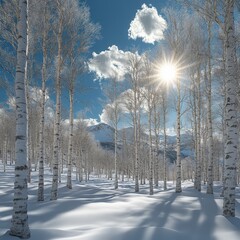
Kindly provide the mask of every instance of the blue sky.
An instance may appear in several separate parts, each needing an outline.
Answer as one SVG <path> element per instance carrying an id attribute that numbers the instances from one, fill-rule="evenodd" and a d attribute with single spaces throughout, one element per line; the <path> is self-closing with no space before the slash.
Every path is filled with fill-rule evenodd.
<path id="1" fill-rule="evenodd" d="M 161 14 L 161 10 L 173 1 L 161 0 L 90 0 L 86 0 L 87 5 L 90 7 L 91 19 L 101 25 L 101 38 L 94 44 L 89 53 L 89 57 L 91 57 L 92 52 L 99 53 L 108 49 L 109 46 L 116 45 L 120 50 L 127 51 L 136 48 L 141 52 L 156 46 L 156 44 L 143 43 L 141 39 L 129 39 L 128 35 L 128 31 L 131 22 L 135 17 L 137 10 L 140 10 L 142 5 L 145 4 L 149 7 L 151 5 L 156 8 L 159 14 Z M 86 111 L 86 117 L 99 119 L 99 114 L 101 114 L 104 103 L 104 96 L 100 87 L 99 81 L 93 81 L 95 74 L 85 74 L 83 77 L 85 84 L 90 88 L 86 91 L 81 93 L 76 93 L 75 116 L 80 111 L 86 108 L 90 111 Z"/>
<path id="2" fill-rule="evenodd" d="M 157 14 L 162 15 L 162 9 L 174 3 L 176 1 L 158 0 L 85 0 L 90 9 L 92 22 L 101 24 L 101 38 L 97 40 L 88 53 L 88 59 L 92 58 L 92 53 L 94 52 L 98 54 L 105 51 L 110 47 L 114 45 L 115 46 L 124 53 L 133 49 L 137 49 L 140 53 L 146 50 L 152 49 L 163 42 L 160 41 L 153 43 L 144 43 L 142 39 L 138 38 L 134 40 L 129 38 L 128 33 L 130 26 L 130 24 L 135 18 L 137 11 L 141 9 L 144 3 L 148 7 L 153 7 L 157 9 Z M 81 83 L 77 85 L 75 96 L 74 113 L 76 119 L 81 111 L 85 114 L 84 118 L 91 118 L 100 121 L 99 115 L 103 114 L 104 105 L 106 104 L 106 100 L 101 88 L 99 80 L 94 81 L 96 74 L 92 73 L 86 73 L 77 80 Z M 62 101 L 63 106 L 62 116 L 64 119 L 68 118 L 68 110 L 69 106 L 68 97 L 68 93 L 63 88 Z M 54 81 L 48 81 L 50 98 L 54 102 L 55 100 L 55 96 L 53 88 L 54 84 Z M 6 106 L 4 103 L 7 97 L 3 88 L 0 91 L 0 102 Z M 106 80 L 102 80 L 102 85 L 108 81 Z M 38 87 L 40 87 L 40 83 L 39 81 Z M 79 90 L 83 88 L 85 90 Z"/>
<path id="3" fill-rule="evenodd" d="M 86 0 L 86 2 L 90 8 L 92 20 L 99 23 L 102 27 L 101 33 L 102 35 L 102 39 L 97 41 L 93 48 L 95 52 L 103 51 L 112 45 L 116 45 L 123 50 L 127 50 L 135 45 L 137 46 L 141 45 L 141 40 L 135 41 L 128 38 L 128 30 L 131 22 L 134 18 L 137 11 L 144 3 L 148 5 L 151 4 L 158 9 L 159 13 L 161 10 L 161 8 L 165 7 L 169 1 L 165 0 L 110 0 Z"/>

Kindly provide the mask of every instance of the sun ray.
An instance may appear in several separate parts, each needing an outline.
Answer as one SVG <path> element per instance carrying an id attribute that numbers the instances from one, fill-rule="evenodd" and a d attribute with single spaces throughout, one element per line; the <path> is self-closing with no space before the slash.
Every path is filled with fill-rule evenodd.
<path id="1" fill-rule="evenodd" d="M 163 87 L 168 90 L 169 90 L 170 87 L 174 89 L 176 88 L 177 79 L 181 80 L 185 78 L 186 77 L 185 72 L 186 74 L 185 70 L 188 69 L 193 66 L 197 64 L 195 63 L 187 64 L 184 60 L 184 55 L 183 55 L 176 57 L 174 54 L 168 55 L 162 52 L 161 60 L 156 60 L 153 64 L 154 72 L 152 76 L 154 80 L 154 82 L 157 86 L 157 88 Z"/>
<path id="2" fill-rule="evenodd" d="M 164 81 L 167 85 L 170 82 L 175 81 L 175 80 L 177 77 L 177 68 L 175 64 L 169 62 L 165 62 L 167 63 L 162 64 L 158 70 L 158 74 L 161 81 Z"/>

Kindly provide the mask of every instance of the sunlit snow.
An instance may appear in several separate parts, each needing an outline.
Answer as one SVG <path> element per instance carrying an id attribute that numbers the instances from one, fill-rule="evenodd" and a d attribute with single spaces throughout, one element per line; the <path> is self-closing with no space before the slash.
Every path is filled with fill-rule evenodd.
<path id="1" fill-rule="evenodd" d="M 64 239 L 73 240 L 79 239 L 80 240 L 149 240 L 192 240 L 196 239 L 213 240 L 238 240 L 240 235 L 240 204 L 239 187 L 237 190 L 237 205 L 236 217 L 227 219 L 221 215 L 222 201 L 219 195 L 220 186 L 216 185 L 214 196 L 208 195 L 204 193 L 205 190 L 201 193 L 194 190 L 192 181 L 187 181 L 183 182 L 183 192 L 177 195 L 174 190 L 174 182 L 168 182 L 168 190 L 163 192 L 160 181 L 160 187 L 155 189 L 155 195 L 151 196 L 148 195 L 148 186 L 142 186 L 139 194 L 134 194 L 134 182 L 131 180 L 123 182 L 119 182 L 119 190 L 113 190 L 113 181 L 105 179 L 103 174 L 99 180 L 96 176 L 91 175 L 89 183 L 82 183 L 74 182 L 72 191 L 65 187 L 66 176 L 66 172 L 63 173 L 62 182 L 59 186 L 59 199 L 56 201 L 50 201 L 51 172 L 47 169 L 46 173 L 45 196 L 45 202 L 37 202 L 37 172 L 32 172 L 33 180 L 29 187 L 29 222 L 31 230 L 31 239 L 36 240 Z M 12 210 L 13 182 L 14 177 L 13 166 L 8 166 L 6 173 L 1 172 L 0 179 L 0 240 L 18 239 L 5 234 L 10 227 Z"/>

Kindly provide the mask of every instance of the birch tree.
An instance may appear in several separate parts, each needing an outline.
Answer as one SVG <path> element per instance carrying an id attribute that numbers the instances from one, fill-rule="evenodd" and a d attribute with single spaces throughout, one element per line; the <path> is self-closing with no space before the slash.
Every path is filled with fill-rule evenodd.
<path id="1" fill-rule="evenodd" d="M 192 61 L 202 63 L 198 66 L 196 82 L 196 87 L 194 87 L 196 91 L 194 94 L 197 99 L 195 112 L 196 116 L 196 120 L 195 127 L 197 127 L 196 131 L 197 137 L 195 142 L 196 152 L 196 174 L 195 183 L 196 187 L 200 192 L 201 188 L 201 165 L 203 164 L 200 160 L 200 148 L 201 148 L 199 140 L 201 128 L 200 124 L 201 114 L 200 109 L 202 108 L 201 103 L 200 81 L 199 77 L 203 78 L 198 71 L 201 71 L 202 66 L 201 65 L 205 64 L 207 69 L 205 76 L 207 83 L 206 89 L 207 93 L 207 125 L 208 149 L 207 172 L 207 193 L 212 195 L 213 191 L 213 153 L 212 118 L 212 63 L 211 59 L 212 55 L 211 51 L 212 31 L 212 27 L 213 19 L 205 13 L 208 13 L 210 9 L 214 7 L 209 1 L 203 1 L 202 5 L 202 9 L 204 9 L 204 14 L 200 13 L 201 14 L 192 16 L 197 20 L 194 22 L 204 22 L 200 27 L 200 24 L 193 24 L 190 31 L 192 46 L 192 55 L 195 59 Z M 205 27 L 208 34 L 206 39 L 201 38 L 204 35 L 201 29 L 205 29 Z M 188 5 L 196 7 L 194 1 L 190 3 L 191 2 L 186 1 Z M 208 42 L 207 43 L 206 49 L 204 49 L 204 41 Z M 205 63 L 203 63 L 203 59 L 205 56 Z"/>
<path id="2" fill-rule="evenodd" d="M 208 38 L 208 42 L 207 46 L 208 50 L 207 49 L 208 63 L 207 87 L 207 96 L 208 102 L 207 106 L 208 112 L 207 111 L 208 121 L 208 142 L 209 140 L 208 149 L 209 154 L 208 161 L 208 167 L 207 186 L 207 193 L 209 194 L 213 194 L 213 139 L 212 120 L 212 70 L 211 51 L 212 29 L 212 20 L 208 18 L 207 20 Z"/>
<path id="3" fill-rule="evenodd" d="M 181 128 L 181 119 L 180 121 L 181 113 L 181 101 L 180 84 L 180 80 L 178 77 L 177 82 L 177 97 L 178 95 L 177 102 L 177 119 L 176 128 L 177 134 L 176 138 L 177 142 L 177 152 L 176 169 L 176 191 L 177 193 L 182 192 L 181 183 L 181 153 L 180 144 L 181 138 L 180 140 Z"/>
<path id="4" fill-rule="evenodd" d="M 174 53 L 175 62 L 176 61 L 179 63 L 183 57 L 184 53 L 186 53 L 186 44 L 188 41 L 188 35 L 186 31 L 186 23 L 189 21 L 187 13 L 183 11 L 180 13 L 175 12 L 173 9 L 167 9 L 166 14 L 167 18 L 170 24 L 167 29 L 165 38 L 168 42 L 170 50 Z M 181 183 L 181 145 L 180 147 L 181 139 L 181 104 L 182 100 L 181 91 L 181 84 L 182 78 L 181 80 L 178 76 L 176 80 L 177 95 L 176 112 L 177 112 L 176 127 L 177 150 L 176 171 L 176 193 L 182 192 Z"/>
<path id="5" fill-rule="evenodd" d="M 235 198 L 236 176 L 236 166 L 238 146 L 238 139 L 239 135 L 238 131 L 237 112 L 237 95 L 236 88 L 237 76 L 236 53 L 236 43 L 234 27 L 234 0 L 226 0 L 224 6 L 224 10 L 225 15 L 224 22 L 225 26 L 224 37 L 224 45 L 226 53 L 226 103 L 225 107 L 226 111 L 226 117 L 225 121 L 226 125 L 225 157 L 225 173 L 224 177 L 225 183 L 224 189 L 223 210 L 223 214 L 226 216 L 235 216 Z"/>
<path id="6" fill-rule="evenodd" d="M 154 128 L 155 146 L 155 153 L 154 160 L 155 158 L 154 165 L 154 182 L 156 187 L 160 186 L 159 185 L 159 151 L 160 129 L 160 121 L 161 103 L 161 96 L 159 96 L 159 90 L 157 87 L 155 92 L 154 92 L 153 111 L 153 122 Z"/>
<path id="7" fill-rule="evenodd" d="M 208 18 L 217 23 L 220 29 L 223 33 L 224 48 L 225 70 L 226 99 L 225 108 L 225 127 L 226 135 L 225 140 L 224 179 L 224 192 L 223 211 L 223 215 L 228 216 L 235 216 L 235 188 L 236 166 L 238 147 L 238 141 L 239 135 L 238 131 L 237 110 L 237 94 L 236 85 L 237 81 L 236 42 L 235 30 L 234 11 L 234 6 L 239 2 L 234 0 L 216 1 L 203 0 L 200 5 L 198 1 L 182 0 L 190 6 L 191 6 L 201 14 L 208 17 Z M 205 8 L 207 2 L 209 5 L 208 9 Z"/>
<path id="8" fill-rule="evenodd" d="M 16 157 L 15 168 L 14 197 L 13 202 L 13 210 L 12 221 L 10 231 L 10 235 L 11 235 L 26 239 L 30 237 L 30 232 L 28 224 L 27 203 L 28 203 L 27 182 L 27 178 L 28 170 L 27 163 L 26 142 L 27 134 L 26 130 L 27 126 L 26 117 L 26 109 L 25 86 L 25 75 L 27 40 L 27 0 L 19 0 L 19 8 L 20 14 L 17 27 L 18 31 L 17 38 L 18 45 L 17 50 L 17 62 L 15 83 L 16 105 L 16 131 L 15 154 Z"/>
<path id="9" fill-rule="evenodd" d="M 17 45 L 18 41 L 17 36 L 17 24 L 16 20 L 19 16 L 19 5 L 18 0 L 12 0 L 11 2 L 6 0 L 4 0 L 0 2 L 0 46 L 1 44 L 0 51 L 0 55 L 2 60 L 0 62 L 0 69 L 2 69 L 4 74 L 5 79 L 0 78 L 3 84 L 4 82 L 4 87 L 9 88 L 6 83 L 6 78 L 7 80 L 9 75 L 11 78 L 15 78 L 16 70 L 16 61 Z"/>
<path id="10" fill-rule="evenodd" d="M 43 201 L 44 199 L 44 169 L 45 147 L 45 142 L 44 138 L 45 126 L 45 114 L 46 92 L 47 70 L 47 65 L 48 47 L 50 40 L 49 34 L 51 25 L 49 24 L 51 16 L 50 13 L 50 5 L 48 0 L 45 0 L 41 2 L 41 7 L 38 1 L 35 1 L 35 8 L 37 9 L 39 16 L 40 17 L 36 18 L 39 22 L 34 25 L 38 27 L 38 32 L 40 28 L 40 34 L 42 54 L 42 60 L 41 79 L 42 83 L 41 90 L 40 115 L 39 140 L 39 170 L 38 193 L 38 201 Z M 40 10 L 43 9 L 43 11 Z"/>
<path id="11" fill-rule="evenodd" d="M 140 82 L 142 73 L 140 69 L 142 68 L 142 59 L 137 53 L 132 55 L 129 58 L 129 64 L 128 69 L 129 77 L 132 87 L 132 93 L 129 100 L 127 108 L 132 112 L 132 116 L 134 132 L 134 170 L 135 188 L 135 192 L 139 192 L 139 166 L 140 160 L 139 162 L 140 135 L 139 137 L 140 129 Z"/>
<path id="12" fill-rule="evenodd" d="M 59 163 L 59 155 L 60 128 L 61 114 L 60 109 L 61 103 L 60 99 L 61 93 L 61 73 L 63 64 L 62 47 L 62 37 L 64 22 L 64 6 L 63 8 L 64 2 L 61 0 L 57 0 L 56 5 L 57 3 L 57 8 L 58 18 L 57 22 L 58 26 L 57 33 L 57 43 L 58 49 L 56 65 L 56 77 L 55 81 L 56 87 L 56 104 L 55 115 L 54 128 L 53 159 L 53 170 L 52 183 L 51 196 L 51 200 L 57 200 L 58 194 L 58 185 Z"/>
<path id="13" fill-rule="evenodd" d="M 201 64 L 198 64 L 197 68 L 196 79 L 196 84 L 197 94 L 196 92 L 197 98 L 197 109 L 196 113 L 197 127 L 196 131 L 197 135 L 196 142 L 197 157 L 196 172 L 196 189 L 199 191 L 201 191 L 202 168 L 201 159 L 201 72 L 200 74 L 201 68 L 200 70 Z"/>
<path id="14" fill-rule="evenodd" d="M 2 137 L 1 140 L 1 147 L 0 145 L 2 164 L 3 162 L 3 172 L 6 172 L 6 167 L 9 163 L 11 166 L 12 162 L 12 159 L 14 146 L 15 140 L 15 128 L 16 124 L 15 122 L 14 113 L 12 112 L 8 112 L 2 109 L 0 111 L 0 133 Z"/>
<path id="15" fill-rule="evenodd" d="M 68 17 L 68 23 L 67 32 L 69 39 L 67 45 L 67 55 L 68 59 L 66 63 L 68 66 L 67 77 L 66 75 L 68 85 L 69 95 L 69 130 L 68 153 L 68 162 L 67 183 L 67 187 L 71 189 L 72 187 L 71 177 L 72 169 L 72 162 L 73 140 L 73 118 L 74 108 L 73 110 L 74 102 L 74 94 L 77 77 L 84 72 L 84 64 L 83 60 L 86 53 L 92 45 L 95 40 L 99 37 L 100 26 L 92 22 L 90 18 L 90 10 L 86 5 L 82 3 L 79 5 L 78 1 L 69 1 Z"/>
<path id="16" fill-rule="evenodd" d="M 37 162 L 35 159 L 35 171 L 38 165 L 39 172 L 38 179 L 38 201 L 44 201 L 44 165 L 46 153 L 45 146 L 45 132 L 46 124 L 45 113 L 47 97 L 46 96 L 47 91 L 46 84 L 47 80 L 49 77 L 48 71 L 48 67 L 52 61 L 52 59 L 50 56 L 54 55 L 52 50 L 49 49 L 53 49 L 53 43 L 55 40 L 53 37 L 53 24 L 52 26 L 53 14 L 52 12 L 53 8 L 53 1 L 46 0 L 40 1 L 34 0 L 30 2 L 31 14 L 31 26 L 30 30 L 32 34 L 31 35 L 30 42 L 32 42 L 32 47 L 41 53 L 42 57 L 42 62 L 38 65 L 42 66 L 36 71 L 40 73 L 41 83 L 41 91 L 38 93 L 39 97 L 39 128 L 35 131 L 39 133 L 34 135 L 38 136 L 38 154 L 36 154 Z"/>
<path id="17" fill-rule="evenodd" d="M 152 75 L 152 71 L 153 69 L 147 55 L 145 55 L 144 60 L 144 76 L 146 87 L 146 91 L 145 96 L 147 104 L 148 118 L 148 132 L 149 140 L 148 138 L 149 150 L 148 160 L 149 162 L 149 172 L 148 176 L 149 180 L 149 194 L 152 195 L 154 194 L 153 187 L 153 145 L 152 130 L 153 132 L 152 124 L 154 99 L 156 95 L 154 93 L 153 87 L 154 88 L 151 76 Z"/>
<path id="18" fill-rule="evenodd" d="M 118 147 L 118 142 L 119 138 L 118 133 L 118 127 L 122 110 L 121 106 L 121 102 L 118 98 L 120 91 L 121 87 L 121 83 L 120 83 L 117 75 L 112 77 L 112 79 L 108 80 L 108 88 L 109 89 L 105 90 L 105 94 L 108 98 L 110 101 L 109 105 L 108 103 L 105 109 L 108 116 L 110 125 L 114 128 L 114 188 L 118 190 L 118 183 L 119 163 L 119 155 L 117 151 Z"/>
<path id="19" fill-rule="evenodd" d="M 166 131 L 167 115 L 168 110 L 167 105 L 167 95 L 165 91 L 163 89 L 161 92 L 162 103 L 162 107 L 163 123 L 163 134 L 164 138 L 163 143 L 163 154 L 164 172 L 164 190 L 167 190 L 167 159 L 166 155 L 167 147 L 167 135 Z"/>

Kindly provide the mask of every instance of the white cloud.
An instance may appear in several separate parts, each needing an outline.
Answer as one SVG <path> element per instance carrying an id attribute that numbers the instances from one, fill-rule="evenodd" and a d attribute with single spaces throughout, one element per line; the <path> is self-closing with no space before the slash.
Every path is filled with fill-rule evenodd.
<path id="1" fill-rule="evenodd" d="M 99 124 L 99 121 L 98 123 L 97 119 L 90 118 L 88 119 L 83 119 L 83 120 L 86 124 L 88 126 L 93 126 Z"/>
<path id="2" fill-rule="evenodd" d="M 119 114 L 118 116 L 119 118 L 121 114 L 124 113 L 123 110 L 124 105 L 119 101 L 121 100 L 118 96 L 118 99 L 112 103 L 111 104 L 107 104 L 102 111 L 103 112 L 99 115 L 100 121 L 100 122 L 105 123 L 111 125 L 113 123 L 114 115 L 114 108 L 116 105 L 117 102 L 118 106 L 118 110 Z"/>
<path id="3" fill-rule="evenodd" d="M 105 108 L 101 111 L 103 112 L 99 115 L 100 121 L 102 123 L 104 123 L 109 124 L 110 122 L 110 120 L 106 109 Z"/>
<path id="4" fill-rule="evenodd" d="M 127 89 L 119 95 L 118 100 L 121 104 L 121 108 L 124 113 L 130 113 L 129 108 L 133 108 L 134 94 L 133 90 L 131 89 Z M 147 101 L 143 96 L 147 94 L 147 89 L 144 87 L 140 87 L 139 90 L 140 91 L 142 95 L 141 96 L 141 110 L 144 114 L 145 113 L 148 111 L 148 106 Z"/>
<path id="5" fill-rule="evenodd" d="M 99 115 L 100 121 L 101 122 L 108 124 L 111 124 L 111 109 L 113 109 L 116 101 L 118 102 L 118 106 L 122 115 L 126 118 L 129 116 L 130 117 L 133 106 L 133 104 L 134 94 L 132 89 L 127 89 L 119 95 L 115 101 L 113 103 L 105 105 L 105 106 L 103 109 L 101 114 Z M 141 110 L 142 114 L 146 114 L 147 112 L 147 105 L 146 101 L 142 101 Z M 139 89 L 142 93 L 147 90 L 143 87 Z M 121 122 L 121 117 L 120 119 L 120 124 Z"/>
<path id="6" fill-rule="evenodd" d="M 82 123 L 88 127 L 89 126 L 93 126 L 99 124 L 99 121 L 98 123 L 97 119 L 90 118 L 88 119 L 73 119 L 73 124 L 76 125 L 80 123 Z M 68 126 L 70 122 L 69 119 L 65 119 L 63 122 L 63 124 L 64 126 Z"/>
<path id="7" fill-rule="evenodd" d="M 133 96 L 133 92 L 131 89 L 127 89 L 118 96 L 116 100 L 112 103 L 106 104 L 102 111 L 103 112 L 99 115 L 100 121 L 100 122 L 108 124 L 111 124 L 111 114 L 113 113 L 112 111 L 116 105 L 117 102 L 119 110 L 121 113 L 122 114 L 129 114 L 129 110 L 126 106 L 126 103 L 130 101 L 130 97 L 132 100 Z"/>
<path id="8" fill-rule="evenodd" d="M 145 4 L 143 4 L 141 10 L 138 10 L 133 21 L 130 24 L 130 29 L 129 27 L 128 34 L 129 38 L 131 38 L 135 40 L 138 38 L 142 38 L 144 43 L 150 43 L 154 44 L 154 42 L 162 40 L 164 37 L 163 33 L 166 28 L 167 28 L 167 24 L 165 20 L 164 20 L 160 14 L 159 16 L 156 7 L 150 6 L 149 7 Z"/>
<path id="9" fill-rule="evenodd" d="M 106 79 L 115 78 L 119 81 L 124 80 L 125 76 L 127 72 L 127 68 L 129 59 L 129 57 L 134 54 L 128 51 L 125 52 L 121 50 L 119 50 L 117 46 L 114 45 L 110 47 L 109 46 L 108 50 L 103 51 L 98 54 L 94 52 L 93 52 L 92 56 L 94 56 L 89 60 L 88 65 L 90 73 L 91 72 L 95 72 L 97 79 Z"/>
<path id="10" fill-rule="evenodd" d="M 29 87 L 29 94 L 30 104 L 34 106 L 36 104 L 40 104 L 42 97 L 42 92 L 41 88 L 35 87 Z M 16 107 L 16 100 L 14 96 L 10 96 L 7 101 L 7 103 L 10 109 L 15 109 Z M 45 95 L 45 100 L 47 104 L 50 101 L 50 97 L 48 93 L 48 90 L 46 90 Z"/>
<path id="11" fill-rule="evenodd" d="M 40 103 L 42 98 L 42 89 L 37 87 L 29 87 L 29 97 L 32 104 L 36 103 Z M 48 96 L 48 92 L 46 89 L 45 96 L 45 101 L 47 102 L 50 98 L 49 94 Z"/>

